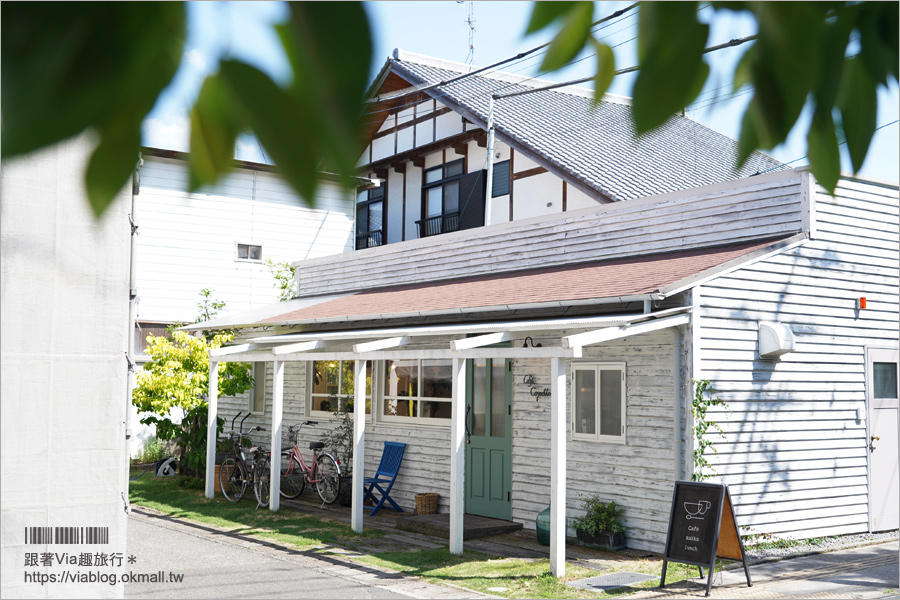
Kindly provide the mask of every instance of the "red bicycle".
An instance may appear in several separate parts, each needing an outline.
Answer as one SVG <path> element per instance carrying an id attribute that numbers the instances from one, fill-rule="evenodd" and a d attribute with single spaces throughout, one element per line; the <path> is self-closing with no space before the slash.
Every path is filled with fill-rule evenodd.
<path id="1" fill-rule="evenodd" d="M 305 461 L 297 445 L 297 439 L 301 428 L 305 425 L 318 425 L 313 421 L 305 421 L 295 426 L 289 426 L 288 430 L 292 445 L 290 449 L 282 452 L 281 459 L 281 475 L 280 492 L 283 497 L 290 499 L 294 499 L 300 496 L 308 483 L 314 485 L 319 496 L 324 504 L 332 504 L 337 500 L 340 487 L 340 481 L 341 477 L 339 463 L 333 455 L 322 450 L 326 444 L 322 442 L 310 442 L 309 447 L 313 452 L 310 467 Z"/>

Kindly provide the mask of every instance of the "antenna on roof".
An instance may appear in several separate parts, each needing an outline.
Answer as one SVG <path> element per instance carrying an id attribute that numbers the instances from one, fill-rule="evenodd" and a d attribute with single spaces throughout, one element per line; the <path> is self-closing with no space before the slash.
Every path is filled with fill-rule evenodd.
<path id="1" fill-rule="evenodd" d="M 464 21 L 469 27 L 469 51 L 465 63 L 469 65 L 475 65 L 474 53 L 475 51 L 474 39 L 475 29 L 474 8 L 474 1 L 468 1 L 468 18 Z M 457 4 L 463 4 L 463 0 L 457 0 Z"/>

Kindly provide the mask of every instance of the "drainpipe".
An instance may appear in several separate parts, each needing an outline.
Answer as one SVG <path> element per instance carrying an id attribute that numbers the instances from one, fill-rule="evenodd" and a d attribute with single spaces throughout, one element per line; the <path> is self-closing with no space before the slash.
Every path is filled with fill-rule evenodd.
<path id="1" fill-rule="evenodd" d="M 485 214 L 484 225 L 487 226 L 491 224 L 492 197 L 494 136 L 494 125 L 493 121 L 494 103 L 495 99 L 493 93 L 489 100 L 487 127 L 487 168 L 485 197 Z"/>
<path id="2" fill-rule="evenodd" d="M 132 434 L 132 419 L 131 412 L 133 393 L 136 377 L 135 369 L 136 365 L 131 358 L 134 354 L 135 342 L 135 327 L 137 316 L 137 310 L 139 299 L 137 294 L 136 279 L 137 248 L 136 237 L 138 228 L 136 214 L 137 204 L 136 197 L 139 193 L 140 185 L 140 168 L 143 162 L 140 158 L 135 172 L 131 201 L 131 210 L 129 217 L 131 230 L 130 237 L 129 299 L 128 340 L 127 352 L 129 369 L 127 379 L 126 412 L 125 432 L 126 446 L 130 446 L 130 441 Z"/>

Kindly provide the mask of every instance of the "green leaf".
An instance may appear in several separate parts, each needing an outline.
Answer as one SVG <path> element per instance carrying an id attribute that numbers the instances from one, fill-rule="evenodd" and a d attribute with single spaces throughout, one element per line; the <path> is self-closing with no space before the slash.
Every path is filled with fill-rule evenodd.
<path id="1" fill-rule="evenodd" d="M 129 123 L 104 131 L 97 147 L 91 157 L 85 175 L 86 190 L 90 206 L 97 217 L 101 216 L 105 210 L 129 180 L 137 164 L 141 136 L 139 124 Z"/>
<path id="2" fill-rule="evenodd" d="M 898 23 L 900 19 L 900 5 L 896 2 L 866 2 L 859 5 L 859 13 L 858 27 L 860 42 L 860 54 L 872 78 L 883 85 L 887 85 L 892 75 L 894 81 L 898 80 L 898 63 L 900 55 L 897 50 L 900 45 L 900 33 Z"/>
<path id="3" fill-rule="evenodd" d="M 770 149 L 784 141 L 800 114 L 814 83 L 819 67 L 822 34 L 827 7 L 812 2 L 773 2 L 769 3 L 755 3 L 753 7 L 759 22 L 759 35 L 751 61 L 750 70 L 755 93 L 751 103 L 757 136 L 762 148 Z"/>
<path id="4" fill-rule="evenodd" d="M 610 85 L 615 74 L 615 57 L 611 48 L 607 45 L 602 43 L 591 37 L 591 41 L 594 46 L 597 57 L 597 73 L 594 79 L 594 92 L 593 105 L 599 104 Z"/>
<path id="5" fill-rule="evenodd" d="M 760 145 L 752 106 L 748 106 L 743 115 L 738 147 L 737 167 L 741 168 L 749 157 Z"/>
<path id="6" fill-rule="evenodd" d="M 181 58 L 185 29 L 184 7 L 182 3 L 24 3 L 4 3 L 2 17 L 2 105 L 3 109 L 2 156 L 6 158 L 27 153 L 68 138 L 90 127 L 100 128 L 101 123 L 129 121 L 137 126 L 154 105 L 157 96 L 173 77 Z"/>
<path id="7" fill-rule="evenodd" d="M 240 61 L 228 60 L 220 63 L 220 74 L 230 94 L 235 100 L 235 109 L 240 121 L 248 124 L 287 181 L 297 190 L 305 202 L 309 203 L 315 194 L 319 169 L 317 146 L 321 141 L 313 137 L 304 125 L 309 125 L 310 114 L 285 91 L 279 87 L 265 74 L 258 69 Z"/>
<path id="8" fill-rule="evenodd" d="M 854 15 L 844 11 L 841 18 L 826 24 L 822 38 L 822 47 L 820 53 L 820 60 L 817 71 L 814 92 L 816 106 L 825 111 L 830 111 L 834 105 L 838 92 L 846 49 L 853 27 Z"/>
<path id="9" fill-rule="evenodd" d="M 334 169 L 344 177 L 345 184 L 350 185 L 361 152 L 365 144 L 362 139 L 361 126 L 364 96 L 371 66 L 372 50 L 371 34 L 365 11 L 360 2 L 289 2 L 292 17 L 289 24 L 277 29 L 294 71 L 295 78 L 289 92 L 305 114 L 294 116 L 305 120 L 305 142 L 311 143 L 323 160 L 323 168 Z"/>
<path id="10" fill-rule="evenodd" d="M 751 84 L 752 78 L 751 68 L 753 63 L 755 46 L 750 46 L 742 56 L 735 69 L 733 80 L 732 93 L 736 92 L 746 85 Z"/>
<path id="11" fill-rule="evenodd" d="M 207 77 L 203 84 L 191 114 L 190 153 L 189 157 L 190 187 L 192 192 L 203 186 L 213 184 L 219 176 L 229 171 L 234 163 L 234 148 L 237 136 L 243 128 L 229 91 L 219 75 Z"/>
<path id="12" fill-rule="evenodd" d="M 690 103 L 700 91 L 710 70 L 703 60 L 703 54 L 710 27 L 697 21 L 697 2 L 654 2 L 642 4 L 640 9 L 638 53 L 640 69 L 633 88 L 633 116 L 637 133 L 643 133 L 661 125 L 674 113 Z"/>
<path id="13" fill-rule="evenodd" d="M 561 29 L 556 35 L 548 48 L 541 65 L 541 70 L 550 71 L 562 68 L 575 58 L 584 47 L 590 35 L 593 13 L 593 2 L 576 2 L 565 14 L 564 22 Z"/>
<path id="14" fill-rule="evenodd" d="M 812 173 L 820 184 L 828 190 L 833 193 L 840 176 L 840 159 L 839 148 L 834 125 L 830 112 L 821 111 L 814 114 L 807 137 L 808 149 L 808 156 Z"/>
<path id="15" fill-rule="evenodd" d="M 533 3 L 532 13 L 525 35 L 535 32 L 548 26 L 562 15 L 569 11 L 578 2 L 570 1 L 546 1 L 540 0 Z"/>
<path id="16" fill-rule="evenodd" d="M 872 138 L 876 129 L 877 103 L 877 84 L 870 76 L 862 60 L 858 57 L 846 60 L 838 100 L 842 125 L 854 171 L 858 172 L 863 164 Z"/>

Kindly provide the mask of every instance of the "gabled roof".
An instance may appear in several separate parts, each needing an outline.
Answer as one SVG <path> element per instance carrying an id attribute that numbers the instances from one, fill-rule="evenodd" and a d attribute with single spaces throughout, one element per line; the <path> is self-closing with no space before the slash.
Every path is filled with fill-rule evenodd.
<path id="1" fill-rule="evenodd" d="M 608 97 L 595 108 L 591 107 L 592 91 L 573 88 L 558 88 L 495 101 L 494 120 L 498 138 L 598 200 L 627 200 L 746 177 L 761 172 L 786 168 L 781 162 L 756 151 L 740 170 L 734 170 L 738 149 L 736 141 L 685 117 L 674 116 L 660 128 L 635 141 L 628 100 Z M 491 70 L 442 85 L 428 86 L 451 80 L 472 69 L 468 66 L 396 50 L 372 90 L 381 94 L 400 88 L 400 79 L 422 88 L 417 94 L 426 94 L 456 111 L 485 129 L 490 94 L 507 94 L 543 86 L 546 82 Z M 391 103 L 379 103 L 382 108 Z"/>

